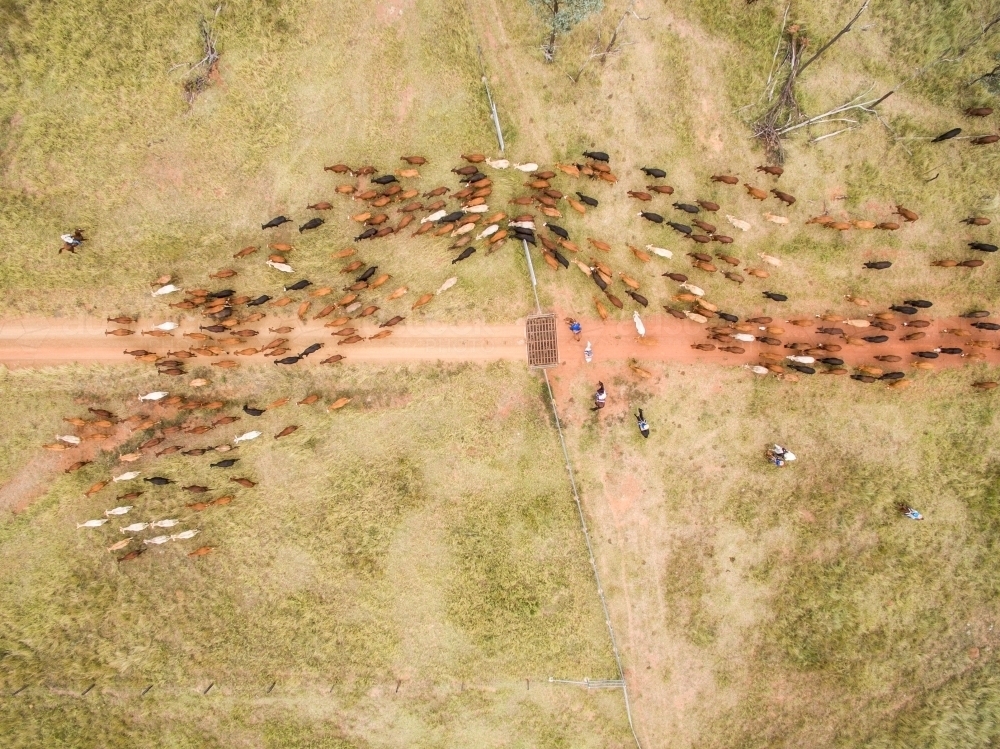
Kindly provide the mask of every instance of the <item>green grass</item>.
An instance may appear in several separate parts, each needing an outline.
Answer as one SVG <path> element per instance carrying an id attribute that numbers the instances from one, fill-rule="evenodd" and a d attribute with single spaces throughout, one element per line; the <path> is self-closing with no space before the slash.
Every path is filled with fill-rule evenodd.
<path id="1" fill-rule="evenodd" d="M 36 2 L 24 6 L 23 21 L 9 30 L 16 61 L 0 89 L 0 115 L 11 143 L 4 153 L 0 243 L 18 250 L 0 260 L 5 315 L 22 315 L 153 308 L 144 290 L 153 278 L 168 272 L 189 288 L 206 284 L 208 272 L 235 265 L 231 255 L 243 246 L 271 241 L 295 242 L 294 268 L 317 277 L 330 271 L 329 253 L 350 244 L 359 226 L 346 218 L 362 208 L 332 191 L 342 181 L 321 167 L 338 162 L 397 170 L 401 154 L 423 153 L 433 161 L 413 185 L 425 191 L 440 184 L 457 185 L 449 171 L 460 153 L 493 148 L 471 32 L 459 1 L 406 3 L 402 19 L 379 15 L 365 3 L 339 4 L 335 14 L 316 3 L 252 3 L 224 8 L 217 21 L 221 77 L 189 107 L 182 95 L 185 68 L 169 72 L 173 64 L 200 58 L 198 21 L 213 8 L 201 3 L 150 3 L 137 10 L 120 3 L 78 3 L 53 9 Z M 411 239 L 407 233 L 362 248 L 399 281 L 417 292 L 432 291 L 456 271 L 463 281 L 451 297 L 454 308 L 427 311 L 444 319 L 508 319 L 510 301 L 526 300 L 507 255 L 476 258 L 478 269 L 451 265 L 446 240 Z M 321 231 L 301 236 L 293 228 L 263 236 L 258 226 L 281 212 L 301 223 L 312 215 L 304 206 L 322 199 L 336 203 Z M 236 265 L 241 287 L 257 293 L 276 284 L 259 255 Z M 57 255 L 59 234 L 74 226 L 83 226 L 91 237 L 78 256 Z M 96 16 L 98 29 L 82 19 Z"/>
<path id="2" fill-rule="evenodd" d="M 183 286 L 206 286 L 208 271 L 233 266 L 239 291 L 271 292 L 279 284 L 260 261 L 230 258 L 242 245 L 292 240 L 295 271 L 322 285 L 341 281 L 328 255 L 351 243 L 354 204 L 334 198 L 329 162 L 395 167 L 404 152 L 429 156 L 419 188 L 455 183 L 449 170 L 463 151 L 495 152 L 474 49 L 480 43 L 513 161 L 571 162 L 587 147 L 610 151 L 618 186 L 556 177 L 555 188 L 598 196 L 600 208 L 559 218 L 584 251 L 639 280 L 653 307 L 672 302 L 664 271 L 686 272 L 722 308 L 740 315 L 858 311 L 842 303 L 848 293 L 884 306 L 914 293 L 934 300 L 938 316 L 990 305 L 998 277 L 994 263 L 972 272 L 929 268 L 930 259 L 968 256 L 964 243 L 995 234 L 956 223 L 972 212 L 998 219 L 993 185 L 1000 150 L 925 140 L 953 126 L 984 133 L 995 123 L 964 120 L 961 109 L 996 98 L 969 80 L 995 66 L 989 42 L 912 80 L 857 131 L 809 145 L 822 127 L 790 137 L 781 188 L 800 199 L 789 209 L 707 181 L 719 171 L 771 188 L 753 169 L 766 158 L 746 126 L 760 110 L 783 3 L 648 4 L 626 25 L 620 52 L 569 81 L 626 8 L 615 1 L 562 37 L 555 65 L 541 63 L 538 21 L 525 2 L 501 7 L 502 29 L 480 5 L 455 0 L 327 6 L 302 1 L 228 5 L 219 18 L 221 78 L 189 106 L 181 95 L 186 72 L 169 67 L 199 58 L 198 24 L 211 3 L 0 3 L 0 126 L 4 143 L 0 189 L 0 315 L 150 312 L 163 306 L 147 296 L 150 279 L 171 272 Z M 62 456 L 36 453 L 84 403 L 121 405 L 153 384 L 147 372 L 74 368 L 6 375 L 0 483 L 38 474 L 40 499 L 23 513 L 0 515 L 0 687 L 30 689 L 5 703 L 0 733 L 6 745 L 126 745 L 155 735 L 171 746 L 620 746 L 628 744 L 618 695 L 587 695 L 538 682 L 547 678 L 615 675 L 539 385 L 514 367 L 492 367 L 211 373 L 218 394 L 234 403 L 316 391 L 355 399 L 338 414 L 291 406 L 263 418 L 265 437 L 239 451 L 259 487 L 196 517 L 215 555 L 190 561 L 174 542 L 120 568 L 103 549 L 115 533 L 73 528 L 111 505 L 81 493 L 114 465 L 108 455 L 73 476 L 56 472 Z M 904 394 L 821 377 L 793 386 L 732 371 L 670 367 L 649 383 L 609 376 L 614 401 L 644 406 L 655 430 L 646 443 L 615 404 L 598 418 L 568 409 L 567 424 L 645 746 L 980 746 L 995 738 L 996 433 L 992 395 L 969 393 L 970 372 L 924 375 Z M 880 1 L 800 82 L 800 103 L 812 114 L 874 85 L 880 91 L 973 37 L 983 20 L 972 2 L 920 3 Z M 455 273 L 461 282 L 413 320 L 510 320 L 530 307 L 519 247 L 451 266 L 447 241 L 398 237 L 358 249 L 412 294 L 384 310 L 393 315 Z M 769 279 L 741 286 L 688 268 L 689 244 L 634 217 L 640 206 L 623 194 L 648 184 L 640 166 L 663 166 L 677 194 L 644 206 L 675 219 L 672 200 L 714 199 L 724 208 L 709 220 L 737 239 L 726 251 L 753 265 L 763 251 L 785 260 Z M 553 273 L 535 253 L 544 305 L 591 317 L 596 286 L 575 268 Z M 833 232 L 802 223 L 818 213 L 886 221 L 897 202 L 920 212 L 921 221 L 898 232 Z M 318 200 L 336 203 L 320 233 L 281 231 L 261 240 L 260 222 Z M 856 3 L 793 7 L 816 48 L 847 21 Z M 218 481 L 207 460 L 172 456 L 155 464 L 192 482 Z M 158 516 L 186 512 L 177 490 L 148 491 L 137 510 Z M 78 257 L 55 256 L 57 234 L 79 224 L 94 236 Z M 780 472 L 762 463 L 761 450 L 773 439 L 791 444 L 801 461 Z M 525 190 L 520 172 L 496 175 L 496 209 Z M 674 250 L 674 260 L 641 264 L 626 248 L 650 243 Z M 903 521 L 892 508 L 901 499 L 922 509 L 926 523 Z M 764 288 L 789 293 L 790 305 L 762 304 Z M 727 212 L 755 224 L 746 236 L 724 223 Z M 893 259 L 891 272 L 861 271 L 871 259 Z M 576 403 L 585 403 L 592 383 L 569 383 Z M 303 428 L 279 443 L 270 436 L 293 421 Z M 613 243 L 609 256 L 589 249 L 588 236 Z M 763 221 L 766 210 L 790 217 L 787 228 Z"/>
<path id="3" fill-rule="evenodd" d="M 232 471 L 211 470 L 209 457 L 171 456 L 132 464 L 137 470 L 213 487 L 210 497 L 233 494 L 232 504 L 197 513 L 185 507 L 193 497 L 176 487 L 133 486 L 147 490 L 130 514 L 97 530 L 76 530 L 75 525 L 115 505 L 121 484 L 84 499 L 83 489 L 120 469 L 110 454 L 74 474 L 50 473 L 44 495 L 18 516 L 6 512 L 0 525 L 0 683 L 5 693 L 30 685 L 4 712 L 0 725 L 5 747 L 62 741 L 66 746 L 123 746 L 161 730 L 181 747 L 199 736 L 222 747 L 262 741 L 278 747 L 339 740 L 343 746 L 454 745 L 476 741 L 483 745 L 624 746 L 623 715 L 617 699 L 547 685 L 547 678 L 613 677 L 615 668 L 556 445 L 534 379 L 516 366 L 460 367 L 446 369 L 350 369 L 292 373 L 247 369 L 218 382 L 215 393 L 235 404 L 293 394 L 293 405 L 185 440 L 186 445 L 219 444 L 253 426 L 265 435 L 232 454 L 242 459 Z M 149 385 L 145 374 L 78 369 L 70 384 L 60 384 L 43 372 L 18 372 L 5 376 L 16 403 L 66 403 L 71 396 L 107 392 L 98 403 L 124 415 L 137 409 L 133 393 Z M 168 516 L 184 521 L 174 529 L 201 528 L 197 538 L 151 549 L 137 560 L 120 564 L 103 548 L 122 538 L 118 526 Z M 52 424 L 41 420 L 7 423 L 5 443 L 47 440 Z M 308 391 L 354 398 L 342 411 L 294 405 Z M 226 475 L 248 476 L 261 483 L 250 491 L 226 482 Z M 205 544 L 218 548 L 211 556 L 190 560 L 184 553 Z M 276 443 L 272 436 L 288 423 L 301 425 L 295 434 Z M 121 450 L 132 449 L 148 432 L 135 435 Z M 95 693 L 76 696 L 95 681 Z"/>
<path id="4" fill-rule="evenodd" d="M 596 417 L 573 405 L 564 419 L 602 557 L 613 614 L 638 692 L 655 702 L 637 701 L 641 732 L 650 738 L 680 723 L 689 729 L 668 746 L 983 746 L 982 737 L 993 735 L 996 696 L 994 640 L 996 581 L 998 423 L 992 398 L 979 398 L 968 382 L 992 376 L 988 371 L 939 373 L 922 379 L 905 394 L 817 376 L 794 385 L 700 367 L 652 367 L 657 379 L 637 383 L 624 377 L 613 387 L 611 411 Z M 776 471 L 762 456 L 771 441 L 790 446 L 800 460 Z M 649 441 L 642 441 L 627 410 L 642 406 L 654 429 Z M 654 705 L 688 698 L 693 689 L 697 696 L 681 716 L 659 716 Z M 899 517 L 894 504 L 902 501 L 920 509 L 927 519 L 919 524 Z M 588 382 L 571 384 L 577 404 L 587 402 Z"/>
<path id="5" fill-rule="evenodd" d="M 621 50 L 604 65 L 592 61 L 575 85 L 567 78 L 586 60 L 598 31 L 607 39 L 625 6 L 612 4 L 565 35 L 554 65 L 541 62 L 531 13 L 506 13 L 505 30 L 517 43 L 510 48 L 484 44 L 484 56 L 494 64 L 515 65 L 534 86 L 497 79 L 493 88 L 506 126 L 518 134 L 509 147 L 514 158 L 542 163 L 579 161 L 582 149 L 596 147 L 610 152 L 619 183 L 615 186 L 557 174 L 553 186 L 567 194 L 579 190 L 597 197 L 602 204 L 582 218 L 565 206 L 559 223 L 569 230 L 584 262 L 596 257 L 639 281 L 652 309 L 671 303 L 676 285 L 660 277 L 665 271 L 683 272 L 707 291 L 709 299 L 736 315 L 813 313 L 822 309 L 852 315 L 859 310 L 843 302 L 851 293 L 887 306 L 913 293 L 934 300 L 941 315 L 987 305 L 998 278 L 994 263 L 970 272 L 930 268 L 933 259 L 974 257 L 965 243 L 994 236 L 993 227 L 970 230 L 957 222 L 972 213 L 998 219 L 989 177 L 1000 164 L 1000 151 L 959 141 L 939 145 L 911 138 L 937 134 L 957 124 L 977 133 L 989 131 L 993 123 L 968 121 L 959 110 L 971 103 L 955 95 L 972 69 L 986 65 L 989 43 L 973 48 L 959 65 L 939 65 L 947 93 L 909 85 L 885 103 L 883 112 L 895 135 L 873 118 L 858 131 L 810 145 L 805 140 L 827 129 L 790 137 L 784 176 L 776 182 L 752 170 L 767 159 L 747 128 L 763 89 L 784 7 L 735 2 L 687 6 L 680 10 L 653 5 L 640 11 L 646 22 L 631 18 L 624 28 Z M 807 112 L 821 111 L 869 87 L 890 86 L 921 63 L 915 39 L 942 32 L 916 11 L 906 16 L 906 43 L 892 31 L 910 6 L 875 4 L 860 22 L 800 82 Z M 692 270 L 684 254 L 695 249 L 715 253 L 720 245 L 695 248 L 670 229 L 659 228 L 635 216 L 641 208 L 684 221 L 671 202 L 699 198 L 717 201 L 723 210 L 703 218 L 736 240 L 723 251 L 760 268 L 759 253 L 779 255 L 786 263 L 766 280 L 749 278 L 741 288 L 715 274 Z M 535 254 L 543 302 L 575 315 L 594 316 L 595 285 L 576 269 L 550 271 Z M 803 223 L 826 210 L 838 218 L 890 221 L 897 202 L 919 212 L 921 220 L 896 232 L 854 230 L 843 234 Z M 818 45 L 841 27 L 854 9 L 840 3 L 837 7 L 796 9 Z M 764 203 L 750 199 L 742 188 L 709 183 L 713 173 L 736 174 L 756 187 L 784 189 L 799 200 L 789 209 L 771 197 Z M 625 196 L 625 190 L 643 190 L 650 181 L 638 171 L 641 166 L 661 166 L 677 192 L 642 204 Z M 976 16 L 963 9 L 950 15 L 943 44 L 958 44 L 976 31 Z M 641 264 L 626 245 L 657 245 L 674 251 L 674 259 Z M 792 299 L 784 307 L 764 302 L 762 290 L 781 290 Z M 878 258 L 894 261 L 890 271 L 866 272 L 861 264 Z M 745 234 L 727 223 L 726 213 L 751 221 L 753 229 Z M 588 236 L 612 243 L 610 255 L 589 248 Z M 776 226 L 762 217 L 768 211 L 791 219 L 788 226 Z M 624 285 L 616 281 L 613 292 L 627 303 Z M 614 317 L 626 319 L 630 313 L 616 311 L 604 302 Z M 882 63 L 876 75 L 860 65 Z M 479 33 L 495 35 L 481 23 Z"/>

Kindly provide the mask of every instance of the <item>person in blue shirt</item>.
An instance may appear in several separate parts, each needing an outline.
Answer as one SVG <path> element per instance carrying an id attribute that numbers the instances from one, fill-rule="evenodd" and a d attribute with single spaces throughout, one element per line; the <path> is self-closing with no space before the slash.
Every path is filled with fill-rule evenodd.
<path id="1" fill-rule="evenodd" d="M 572 318 L 567 318 L 566 321 L 569 325 L 570 330 L 574 337 L 576 341 L 581 341 L 582 326 L 576 319 Z"/>
<path id="2" fill-rule="evenodd" d="M 900 503 L 897 507 L 900 513 L 905 517 L 915 520 L 923 520 L 924 518 L 920 512 L 904 503 Z"/>

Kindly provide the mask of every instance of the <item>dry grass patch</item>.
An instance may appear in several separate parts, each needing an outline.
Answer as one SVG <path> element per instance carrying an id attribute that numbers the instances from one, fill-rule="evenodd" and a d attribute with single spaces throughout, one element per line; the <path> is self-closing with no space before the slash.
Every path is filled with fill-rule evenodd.
<path id="1" fill-rule="evenodd" d="M 958 746 L 971 746 L 991 732 L 996 611 L 992 552 L 998 519 L 994 499 L 997 421 L 992 399 L 979 397 L 968 383 L 991 376 L 988 371 L 952 371 L 921 379 L 905 394 L 817 376 L 796 384 L 754 379 L 743 371 L 655 366 L 655 380 L 637 382 L 625 376 L 610 384 L 614 407 L 598 416 L 582 411 L 593 383 L 576 380 L 565 420 L 587 509 L 593 518 L 603 575 L 632 681 L 641 738 L 658 745 L 747 747 L 821 745 L 866 746 L 878 736 L 878 746 L 908 745 L 906 741 L 953 735 Z M 800 460 L 778 471 L 763 459 L 763 449 L 774 441 L 793 448 Z M 643 441 L 628 410 L 642 406 L 653 427 L 652 437 Z M 928 519 L 918 524 L 897 515 L 897 501 L 918 507 Z M 978 695 L 970 702 L 956 699 L 964 682 Z"/>
<path id="2" fill-rule="evenodd" d="M 201 734 L 220 745 L 294 745 L 335 740 L 347 746 L 507 745 L 512 739 L 542 746 L 625 746 L 627 731 L 619 697 L 547 685 L 547 678 L 613 677 L 615 668 L 556 445 L 535 379 L 516 366 L 345 369 L 292 372 L 250 367 L 218 378 L 209 395 L 229 400 L 231 414 L 246 400 L 263 405 L 283 395 L 325 394 L 320 405 L 282 407 L 197 436 L 181 435 L 185 447 L 221 444 L 252 428 L 264 435 L 228 454 L 241 460 L 228 472 L 208 467 L 221 456 L 145 458 L 129 467 L 178 480 L 177 485 L 116 484 L 86 499 L 84 489 L 120 469 L 111 453 L 74 474 L 52 473 L 45 494 L 21 514 L 4 514 L 0 529 L 0 683 L 7 694 L 27 685 L 0 722 L 6 746 L 30 746 L 62 736 L 73 745 L 123 746 L 142 734 L 173 735 L 182 747 Z M 75 395 L 124 415 L 135 410 L 135 393 L 150 387 L 149 373 L 80 368 L 69 385 L 38 372 L 18 371 L 5 378 L 25 403 L 47 401 L 66 407 Z M 119 564 L 104 548 L 123 538 L 118 526 L 166 517 L 183 521 L 169 531 L 146 531 L 140 537 L 199 528 L 198 537 L 150 548 L 140 558 Z M 96 530 L 76 530 L 75 525 L 121 503 L 113 497 L 132 488 L 144 490 L 130 513 Z M 10 441 L 40 444 L 53 426 L 42 417 L 8 423 Z M 185 505 L 226 494 L 232 503 L 195 512 Z M 322 405 L 344 394 L 354 399 L 346 408 L 329 414 Z M 226 481 L 230 475 L 251 477 L 259 486 L 247 490 Z M 205 544 L 217 550 L 193 560 L 185 553 Z M 213 491 L 193 497 L 179 486 L 206 485 Z M 272 436 L 291 423 L 300 429 L 277 442 Z M 119 448 L 127 451 L 150 435 L 146 431 Z"/>

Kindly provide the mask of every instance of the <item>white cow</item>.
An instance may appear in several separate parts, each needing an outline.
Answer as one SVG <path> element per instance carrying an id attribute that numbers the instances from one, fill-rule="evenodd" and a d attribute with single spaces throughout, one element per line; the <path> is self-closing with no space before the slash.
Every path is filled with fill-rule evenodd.
<path id="1" fill-rule="evenodd" d="M 136 478 L 140 475 L 140 471 L 131 471 L 112 478 L 113 482 L 128 481 L 132 480 Z"/>
<path id="2" fill-rule="evenodd" d="M 120 529 L 122 533 L 130 532 L 128 533 L 135 533 L 143 531 L 149 527 L 149 523 L 136 523 Z"/>
<path id="3" fill-rule="evenodd" d="M 77 529 L 82 528 L 94 528 L 99 527 L 109 521 L 105 518 L 106 519 L 101 519 L 89 520 L 83 523 L 77 523 Z"/>
<path id="4" fill-rule="evenodd" d="M 751 229 L 751 224 L 746 221 L 727 214 L 726 217 L 729 222 L 735 227 L 743 231 L 747 231 Z"/>
<path id="5" fill-rule="evenodd" d="M 73 445 L 79 445 L 82 439 L 74 435 L 56 435 L 55 439 L 62 442 Z"/>
<path id="6" fill-rule="evenodd" d="M 168 528 L 176 525 L 181 521 L 174 519 L 165 519 L 150 523 L 150 527 L 154 527 Z"/>
<path id="7" fill-rule="evenodd" d="M 107 516 L 118 516 L 123 515 L 129 512 L 134 506 L 120 506 L 110 510 L 106 510 L 104 514 Z"/>
<path id="8" fill-rule="evenodd" d="M 171 284 L 167 284 L 159 288 L 152 292 L 153 297 L 169 294 L 180 290 L 180 288 L 175 285 Z"/>
<path id="9" fill-rule="evenodd" d="M 184 540 L 192 538 L 201 531 L 198 529 L 190 529 L 192 530 L 187 530 L 175 535 L 170 536 L 172 540 Z"/>
<path id="10" fill-rule="evenodd" d="M 163 535 L 143 540 L 143 543 L 148 544 L 155 544 L 157 545 L 165 543 L 171 540 L 171 537 L 168 535 Z"/>
<path id="11" fill-rule="evenodd" d="M 533 172 L 538 170 L 538 164 L 530 162 L 522 164 L 515 164 L 514 168 L 523 172 L 528 173 Z"/>
<path id="12" fill-rule="evenodd" d="M 752 342 L 756 339 L 753 335 L 744 333 L 736 333 L 731 335 L 731 337 L 736 340 L 744 342 Z"/>
<path id="13" fill-rule="evenodd" d="M 258 438 L 263 433 L 259 431 L 250 431 L 234 438 L 234 444 L 239 444 L 240 442 L 249 441 Z"/>
<path id="14" fill-rule="evenodd" d="M 633 311 L 633 320 L 639 337 L 642 338 L 645 336 L 645 328 L 643 323 L 639 315 L 638 311 Z"/>
<path id="15" fill-rule="evenodd" d="M 672 258 L 672 252 L 666 249 L 654 246 L 650 244 L 651 245 L 646 245 L 645 249 L 661 257 L 668 258 Z"/>
<path id="16" fill-rule="evenodd" d="M 292 267 L 284 263 L 275 262 L 267 259 L 266 264 L 268 266 L 279 271 L 289 273 L 293 273 L 294 271 Z"/>
<path id="17" fill-rule="evenodd" d="M 170 321 L 168 321 L 155 326 L 154 325 L 154 329 L 165 331 L 170 331 L 175 329 L 178 327 L 178 323 Z"/>
<path id="18" fill-rule="evenodd" d="M 139 401 L 157 401 L 165 397 L 169 394 L 167 391 L 155 391 L 139 396 Z"/>
<path id="19" fill-rule="evenodd" d="M 814 357 L 808 356 L 792 355 L 790 356 L 786 356 L 785 358 L 792 361 L 803 364 L 811 364 L 816 361 Z"/>
<path id="20" fill-rule="evenodd" d="M 421 219 L 421 223 L 434 222 L 448 214 L 443 210 L 439 210 Z"/>
<path id="21" fill-rule="evenodd" d="M 498 224 L 492 224 L 484 229 L 475 239 L 478 240 L 490 236 L 500 229 Z"/>

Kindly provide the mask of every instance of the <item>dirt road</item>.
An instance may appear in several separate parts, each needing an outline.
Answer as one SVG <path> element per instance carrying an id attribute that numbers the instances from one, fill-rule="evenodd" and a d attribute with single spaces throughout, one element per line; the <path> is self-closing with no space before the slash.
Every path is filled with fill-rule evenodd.
<path id="1" fill-rule="evenodd" d="M 616 373 L 621 373 L 623 363 L 633 359 L 641 368 L 655 362 L 670 362 L 676 364 L 712 363 L 729 366 L 760 363 L 759 353 L 784 355 L 797 353 L 779 346 L 769 346 L 758 342 L 744 343 L 733 340 L 728 343 L 746 349 L 743 355 L 716 350 L 707 352 L 692 348 L 695 343 L 728 344 L 708 339 L 708 326 L 661 315 L 643 317 L 646 335 L 639 339 L 632 321 L 582 321 L 583 331 L 580 342 L 574 341 L 565 324 L 559 325 L 559 348 L 561 363 L 554 386 L 559 402 L 564 402 L 565 389 L 582 370 L 592 380 L 609 379 Z M 776 320 L 787 332 L 780 337 L 784 344 L 800 342 L 839 344 L 842 350 L 827 355 L 842 359 L 848 369 L 865 364 L 909 373 L 915 371 L 912 362 L 930 361 L 913 356 L 913 352 L 945 347 L 961 348 L 966 353 L 981 352 L 989 364 L 1000 364 L 1000 352 L 992 348 L 976 348 L 969 345 L 971 340 L 988 340 L 1000 345 L 1000 332 L 981 331 L 969 326 L 974 320 L 959 318 L 932 320 L 929 327 L 921 329 L 928 334 L 921 340 L 907 342 L 898 339 L 915 329 L 902 326 L 903 319 L 896 319 L 897 331 L 887 332 L 874 328 L 852 328 L 841 323 L 823 323 L 842 328 L 853 336 L 888 335 L 889 341 L 879 344 L 847 345 L 843 339 L 817 333 L 815 329 L 798 327 Z M 937 369 L 957 367 L 970 363 L 964 356 L 942 354 L 930 363 Z M 895 364 L 875 361 L 875 355 L 899 355 L 903 360 Z M 595 354 L 590 365 L 584 363 L 583 352 L 587 341 L 591 342 Z M 971 334 L 963 338 L 942 330 L 966 330 Z M 813 364 L 818 373 L 830 368 L 822 364 Z"/>
<path id="2" fill-rule="evenodd" d="M 336 352 L 345 355 L 349 362 L 377 363 L 451 361 L 485 362 L 499 360 L 526 361 L 523 319 L 510 324 L 484 325 L 399 324 L 388 338 L 343 345 L 321 321 L 302 323 L 293 318 L 271 321 L 270 326 L 289 325 L 295 329 L 287 334 L 270 333 L 267 326 L 260 326 L 261 335 L 227 348 L 231 351 L 260 345 L 278 336 L 290 339 L 287 345 L 293 353 L 315 342 L 327 344 L 323 350 L 301 364 L 313 365 Z M 762 344 L 730 342 L 745 349 L 746 354 L 696 350 L 691 345 L 708 342 L 706 326 L 661 315 L 644 317 L 646 333 L 640 340 L 632 321 L 583 320 L 583 340 L 575 342 L 558 312 L 561 381 L 571 380 L 584 365 L 582 351 L 588 339 L 594 347 L 594 362 L 587 371 L 601 377 L 605 367 L 619 368 L 624 361 L 635 360 L 640 366 L 656 362 L 683 364 L 700 362 L 734 366 L 758 362 L 757 353 L 791 354 L 787 349 Z M 204 345 L 182 335 L 198 331 L 198 321 L 187 320 L 169 337 L 130 336 L 120 337 L 105 335 L 105 331 L 119 327 L 95 317 L 0 320 L 0 363 L 10 368 L 52 366 L 69 363 L 124 363 L 134 361 L 123 350 L 143 349 L 160 354 Z M 942 347 L 955 347 L 985 353 L 987 363 L 1000 363 L 1000 352 L 992 348 L 971 348 L 970 340 L 989 340 L 1000 344 L 999 334 L 970 328 L 971 320 L 955 318 L 932 321 L 923 340 L 908 342 L 898 340 L 913 329 L 899 327 L 884 344 L 847 345 L 840 339 L 786 324 L 782 342 L 840 343 L 843 349 L 829 355 L 844 359 L 846 367 L 877 363 L 873 356 L 892 353 L 904 359 L 899 364 L 879 365 L 887 369 L 911 370 L 912 352 Z M 969 361 L 962 356 L 942 355 L 933 362 L 935 368 L 961 366 Z M 247 364 L 271 362 L 262 356 L 223 356 L 192 360 L 202 363 L 229 357 Z M 373 323 L 365 325 L 355 322 L 360 336 L 370 337 L 380 330 Z M 854 335 L 877 335 L 879 329 L 848 329 Z M 949 329 L 967 330 L 971 335 L 963 338 L 941 331 Z M 150 330 L 152 321 L 129 327 Z"/>
<path id="3" fill-rule="evenodd" d="M 313 343 L 325 343 L 324 356 L 315 355 L 304 362 L 317 364 L 321 359 L 336 353 L 344 354 L 352 362 L 390 363 L 394 362 L 526 360 L 523 322 L 501 325 L 399 325 L 387 339 L 337 346 L 337 339 L 319 320 L 303 324 L 295 318 L 271 322 L 272 327 L 287 325 L 296 327 L 292 332 L 279 336 L 290 340 L 287 346 L 296 352 Z M 90 364 L 95 363 L 114 364 L 134 361 L 123 350 L 143 349 L 160 354 L 204 345 L 182 335 L 198 331 L 197 321 L 186 321 L 168 337 L 131 336 L 121 337 L 105 335 L 105 331 L 121 327 L 96 318 L 0 320 L 0 363 L 10 368 L 52 366 L 70 363 Z M 260 327 L 260 335 L 239 346 L 229 346 L 229 350 L 258 347 L 280 335 L 268 332 L 267 325 Z M 261 355 L 231 357 L 242 362 L 271 363 Z M 359 335 L 370 336 L 379 331 L 374 324 L 359 328 Z M 153 322 L 132 326 L 133 330 L 151 329 Z M 229 357 L 224 356 L 197 360 L 200 364 Z M 217 340 L 225 335 L 213 335 Z"/>

